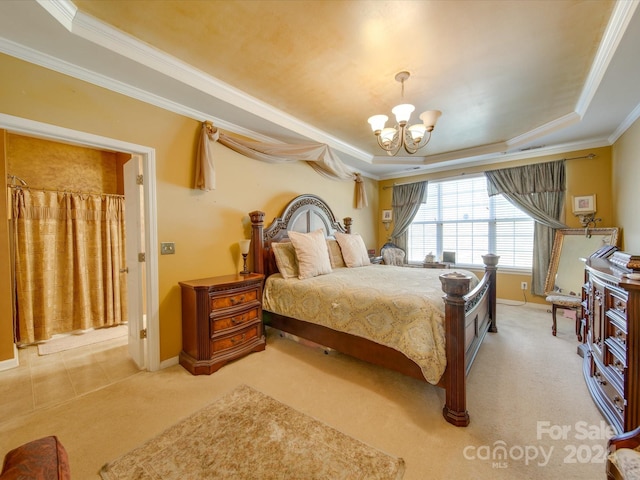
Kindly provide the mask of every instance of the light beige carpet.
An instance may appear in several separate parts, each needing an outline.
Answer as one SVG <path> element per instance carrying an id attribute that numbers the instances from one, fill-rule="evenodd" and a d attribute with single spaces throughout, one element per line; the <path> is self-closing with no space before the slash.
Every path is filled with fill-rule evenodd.
<path id="1" fill-rule="evenodd" d="M 128 325 L 118 325 L 118 326 L 95 329 L 85 333 L 77 334 L 71 334 L 64 336 L 54 338 L 38 345 L 38 355 L 46 355 L 60 352 L 118 338 L 127 336 L 128 332 Z"/>
<path id="2" fill-rule="evenodd" d="M 333 479 L 400 480 L 404 474 L 404 460 L 386 454 L 336 430 L 245 385 L 241 385 L 225 396 L 166 430 L 161 434 L 102 468 L 100 474 L 104 480 L 132 480 L 275 479 Z"/>

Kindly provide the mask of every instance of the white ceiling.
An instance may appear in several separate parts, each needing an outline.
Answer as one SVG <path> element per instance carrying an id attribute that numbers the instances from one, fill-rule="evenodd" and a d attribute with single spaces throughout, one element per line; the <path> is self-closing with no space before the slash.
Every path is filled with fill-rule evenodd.
<path id="1" fill-rule="evenodd" d="M 612 144 L 640 115 L 640 15 L 637 1 L 519 0 L 396 1 L 342 0 L 316 1 L 144 0 L 129 1 L 109 0 L 4 0 L 0 2 L 0 51 L 200 120 L 213 120 L 218 127 L 265 141 L 328 143 L 347 164 L 371 177 L 381 179 L 539 155 L 548 155 Z M 414 103 L 417 112 L 436 108 L 443 112 L 429 144 L 415 155 L 388 157 L 378 146 L 366 119 L 377 112 L 391 116 L 391 107 L 404 102 Z M 411 72 L 402 101 L 395 74 L 403 69 Z"/>

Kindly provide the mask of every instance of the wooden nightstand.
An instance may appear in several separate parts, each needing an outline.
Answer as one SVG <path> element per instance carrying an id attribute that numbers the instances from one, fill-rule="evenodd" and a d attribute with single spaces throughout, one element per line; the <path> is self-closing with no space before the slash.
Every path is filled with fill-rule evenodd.
<path id="1" fill-rule="evenodd" d="M 226 363 L 252 352 L 264 350 L 266 345 L 262 320 L 262 310 L 261 301 L 264 275 L 254 273 L 246 275 L 230 275 L 180 282 L 182 299 L 182 350 L 179 356 L 179 361 L 182 366 L 194 375 L 214 373 Z"/>

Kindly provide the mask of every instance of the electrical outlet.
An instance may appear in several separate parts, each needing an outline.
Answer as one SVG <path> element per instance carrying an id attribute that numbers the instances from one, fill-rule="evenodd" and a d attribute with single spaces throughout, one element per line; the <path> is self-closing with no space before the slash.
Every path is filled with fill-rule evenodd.
<path id="1" fill-rule="evenodd" d="M 161 242 L 161 255 L 175 254 L 175 243 L 173 242 Z"/>
<path id="2" fill-rule="evenodd" d="M 521 289 L 523 290 L 527 290 L 528 288 L 528 283 L 526 282 L 521 282 Z"/>

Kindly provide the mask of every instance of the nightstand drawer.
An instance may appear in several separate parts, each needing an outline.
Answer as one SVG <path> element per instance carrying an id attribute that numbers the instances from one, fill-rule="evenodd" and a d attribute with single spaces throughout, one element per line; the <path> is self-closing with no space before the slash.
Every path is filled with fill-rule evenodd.
<path id="1" fill-rule="evenodd" d="M 213 317 L 211 320 L 211 332 L 212 336 L 222 331 L 240 326 L 240 325 L 245 324 L 260 318 L 260 305 L 258 302 L 255 307 L 248 310 L 242 310 L 218 317 Z"/>
<path id="2" fill-rule="evenodd" d="M 211 310 L 214 311 L 220 309 L 228 308 L 237 306 L 251 302 L 255 302 L 259 300 L 259 292 L 260 288 L 257 286 L 252 286 L 252 287 L 240 289 L 240 291 L 236 290 L 228 291 L 221 295 L 219 294 L 211 295 Z"/>
<path id="3" fill-rule="evenodd" d="M 211 342 L 211 353 L 213 355 L 222 351 L 242 346 L 246 343 L 258 337 L 259 329 L 259 325 L 254 325 L 233 335 L 216 339 Z"/>

